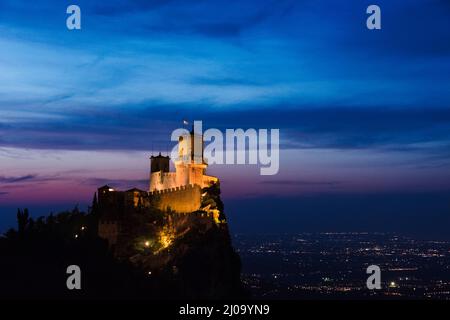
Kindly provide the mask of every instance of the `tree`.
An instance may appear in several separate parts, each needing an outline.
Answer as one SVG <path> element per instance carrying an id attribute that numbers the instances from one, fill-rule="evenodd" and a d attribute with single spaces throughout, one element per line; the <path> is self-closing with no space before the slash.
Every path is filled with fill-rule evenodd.
<path id="1" fill-rule="evenodd" d="M 95 191 L 93 198 L 92 204 L 90 208 L 89 207 L 89 212 L 94 215 L 98 215 L 98 201 L 97 194 Z"/>
<path id="2" fill-rule="evenodd" d="M 22 212 L 19 208 L 17 214 L 18 228 L 18 232 L 20 236 L 23 236 L 25 232 L 27 227 L 30 222 L 28 209 L 26 207 Z"/>

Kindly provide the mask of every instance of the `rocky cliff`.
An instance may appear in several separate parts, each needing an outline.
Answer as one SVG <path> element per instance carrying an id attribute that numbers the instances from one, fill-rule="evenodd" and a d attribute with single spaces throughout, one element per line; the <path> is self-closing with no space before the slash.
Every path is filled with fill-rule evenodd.
<path id="1" fill-rule="evenodd" d="M 111 216 L 108 223 L 117 227 L 110 232 L 116 234 L 116 242 L 112 244 L 98 236 L 99 223 L 109 214 L 102 211 L 95 199 L 89 214 L 75 210 L 54 215 L 33 219 L 23 212 L 18 213 L 19 230 L 9 230 L 0 240 L 0 297 L 53 298 L 120 298 L 165 299 L 201 298 L 206 299 L 247 297 L 240 282 L 240 260 L 233 248 L 220 199 L 213 195 L 205 199 L 208 209 L 186 214 L 160 211 L 150 206 L 140 205 L 128 207 L 120 205 Z M 78 265 L 82 273 L 82 290 L 68 290 L 66 286 L 67 275 L 66 270 L 69 265 Z M 213 214 L 218 207 L 222 209 L 219 220 Z"/>

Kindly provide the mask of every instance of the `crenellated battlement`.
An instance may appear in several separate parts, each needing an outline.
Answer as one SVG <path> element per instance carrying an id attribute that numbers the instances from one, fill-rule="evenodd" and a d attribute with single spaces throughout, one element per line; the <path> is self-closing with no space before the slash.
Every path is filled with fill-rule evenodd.
<path id="1" fill-rule="evenodd" d="M 148 193 L 150 196 L 155 195 L 165 194 L 177 192 L 184 191 L 195 188 L 197 186 L 194 184 L 187 184 L 189 185 L 179 186 L 175 187 L 161 190 L 157 190 L 149 192 Z M 198 185 L 197 187 L 199 187 Z"/>

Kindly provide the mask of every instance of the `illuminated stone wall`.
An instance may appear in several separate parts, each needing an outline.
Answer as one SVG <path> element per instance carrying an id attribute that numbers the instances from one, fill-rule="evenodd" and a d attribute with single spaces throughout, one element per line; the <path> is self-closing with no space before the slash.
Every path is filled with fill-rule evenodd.
<path id="1" fill-rule="evenodd" d="M 206 165 L 202 164 L 182 164 L 176 164 L 176 172 L 164 172 L 160 171 L 151 173 L 149 191 L 151 192 L 163 190 L 168 189 L 172 189 L 178 187 L 186 186 L 190 184 L 194 184 L 198 185 L 203 188 L 209 186 L 211 182 L 217 182 L 218 178 L 213 176 L 209 176 L 204 174 Z"/>
<path id="2" fill-rule="evenodd" d="M 153 191 L 167 189 L 173 188 L 177 186 L 177 174 L 174 172 L 167 172 L 157 171 L 159 172 L 155 172 L 151 173 L 150 180 L 150 184 L 149 191 Z"/>
<path id="3" fill-rule="evenodd" d="M 151 200 L 150 199 L 151 204 L 161 210 L 166 211 L 170 208 L 173 211 L 182 213 L 187 212 L 192 212 L 200 209 L 201 203 L 201 190 L 200 186 L 196 185 L 188 185 L 174 188 L 151 192 L 150 194 Z"/>

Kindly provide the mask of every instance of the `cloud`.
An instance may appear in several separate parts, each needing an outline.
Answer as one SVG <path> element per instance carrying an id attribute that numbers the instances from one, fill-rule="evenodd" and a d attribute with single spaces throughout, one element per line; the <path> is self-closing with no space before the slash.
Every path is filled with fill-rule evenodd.
<path id="1" fill-rule="evenodd" d="M 256 2 L 247 0 L 239 2 L 239 10 L 235 10 L 227 1 L 220 0 L 210 1 L 183 1 L 179 0 L 133 1 L 112 1 L 99 5 L 95 4 L 88 9 L 94 14 L 111 19 L 121 18 L 126 19 L 133 17 L 134 23 L 140 25 L 145 30 L 155 34 L 173 34 L 196 35 L 217 38 L 239 37 L 243 31 L 263 22 L 272 16 L 284 14 L 287 4 L 280 1 Z"/>
<path id="2" fill-rule="evenodd" d="M 51 181 L 61 180 L 65 179 L 60 175 L 62 174 L 57 173 L 57 174 L 46 176 L 38 175 L 34 174 L 30 174 L 19 176 L 0 176 L 0 183 L 9 184 L 18 184 L 18 186 L 23 184 L 32 183 L 39 183 Z M 13 188 L 13 186 L 8 186 L 8 188 Z"/>
<path id="3" fill-rule="evenodd" d="M 90 178 L 82 181 L 83 184 L 85 184 L 99 187 L 105 185 L 109 185 L 113 187 L 120 187 L 118 188 L 125 187 L 135 187 L 145 185 L 147 185 L 149 181 L 148 179 L 120 179 L 98 178 Z"/>
<path id="4" fill-rule="evenodd" d="M 28 174 L 30 175 L 18 176 L 14 177 L 10 177 L 0 176 L 0 183 L 15 183 L 27 181 L 34 180 L 37 176 L 38 175 L 34 175 Z"/>
<path id="5" fill-rule="evenodd" d="M 448 48 L 449 19 L 445 16 L 449 7 L 442 1 L 430 4 L 418 0 L 412 1 L 407 15 L 403 14 L 403 5 L 382 1 L 383 13 L 396 18 L 383 20 L 388 31 L 368 33 L 363 24 L 364 12 L 359 5 L 317 1 L 240 1 L 238 5 L 230 5 L 228 1 L 147 1 L 141 0 L 79 1 L 89 31 L 79 38 L 77 33 L 60 33 L 40 25 L 46 21 L 55 28 L 55 20 L 64 20 L 64 5 L 55 6 L 52 1 L 41 1 L 39 8 L 21 0 L 2 2 L 6 10 L 0 11 L 2 38 L 0 89 L 0 146 L 43 149 L 88 150 L 167 150 L 169 133 L 185 118 L 203 120 L 206 127 L 221 128 L 281 128 L 282 149 L 323 148 L 346 149 L 382 148 L 390 151 L 425 152 L 444 159 L 450 140 L 450 90 Z M 417 32 L 413 42 L 403 34 Z M 23 30 L 29 23 L 33 29 Z"/>
<path id="6" fill-rule="evenodd" d="M 99 4 L 95 3 L 93 5 L 93 9 L 92 11 L 96 14 L 106 16 L 128 15 L 131 13 L 141 12 L 145 12 L 158 9 L 165 6 L 169 6 L 173 3 L 179 1 L 171 0 L 111 0 L 106 3 Z M 183 2 L 179 2 L 180 6 Z"/>
<path id="7" fill-rule="evenodd" d="M 227 77 L 223 78 L 219 77 L 194 77 L 194 78 L 190 80 L 190 83 L 197 85 L 223 86 L 247 85 L 252 86 L 260 86 L 263 84 L 253 79 L 235 78 L 231 77 Z"/>
<path id="8" fill-rule="evenodd" d="M 169 141 L 171 131 L 181 126 L 181 120 L 189 115 L 189 120 L 202 120 L 205 129 L 213 127 L 223 131 L 228 128 L 279 128 L 281 133 L 281 148 L 288 149 L 323 148 L 338 149 L 363 149 L 378 148 L 386 151 L 419 152 L 426 151 L 432 157 L 447 156 L 450 143 L 450 109 L 440 108 L 391 108 L 383 106 L 377 107 L 332 107 L 306 108 L 302 106 L 274 105 L 263 106 L 259 112 L 252 107 L 247 110 L 242 108 L 217 110 L 206 106 L 168 105 L 155 104 L 147 107 L 140 106 L 110 110 L 106 108 L 96 108 L 81 110 L 66 110 L 64 118 L 41 118 L 29 119 L 25 122 L 11 122 L 7 127 L 2 129 L 2 146 L 25 148 L 80 150 L 148 150 L 165 151 L 175 144 Z"/>
<path id="9" fill-rule="evenodd" d="M 326 186 L 335 187 L 342 184 L 342 182 L 340 181 L 319 181 L 297 180 L 265 180 L 260 182 L 262 184 L 278 185 L 287 186 Z"/>

